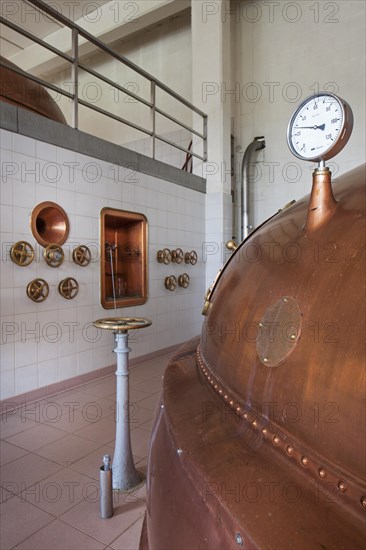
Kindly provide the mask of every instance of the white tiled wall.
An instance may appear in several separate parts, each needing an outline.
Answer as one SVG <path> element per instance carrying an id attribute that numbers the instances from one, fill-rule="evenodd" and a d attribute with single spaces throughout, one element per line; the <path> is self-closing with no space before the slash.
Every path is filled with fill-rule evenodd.
<path id="1" fill-rule="evenodd" d="M 0 265 L 1 321 L 0 361 L 1 365 L 1 399 L 6 398 L 76 376 L 114 363 L 113 338 L 110 333 L 98 333 L 90 324 L 93 320 L 115 314 L 103 309 L 99 302 L 99 212 L 105 206 L 144 213 L 149 222 L 149 300 L 145 305 L 131 308 L 118 309 L 118 315 L 146 317 L 152 320 L 152 326 L 130 336 L 131 357 L 144 355 L 184 341 L 200 332 L 202 306 L 205 287 L 205 266 L 202 260 L 202 246 L 205 230 L 205 195 L 167 182 L 16 134 L 1 130 L 1 261 Z M 54 201 L 66 210 L 70 223 L 70 234 L 64 246 L 65 260 L 61 267 L 55 269 L 48 266 L 42 258 L 42 249 L 36 242 L 31 232 L 29 222 L 32 209 L 39 203 L 47 200 Z M 179 247 L 186 251 L 197 250 L 200 261 L 194 266 L 183 264 L 160 265 L 156 260 L 156 251 L 166 247 L 172 249 Z M 9 258 L 10 245 L 19 240 L 29 241 L 36 250 L 36 260 L 27 267 L 18 267 Z M 49 297 L 42 303 L 34 303 L 26 296 L 26 285 L 36 277 L 44 278 L 50 285 Z M 58 283 L 67 276 L 76 278 L 80 286 L 79 294 L 71 302 L 58 295 Z M 170 274 L 178 275 L 186 271 L 192 280 L 189 288 L 169 292 L 164 288 L 163 279 Z M 71 257 L 74 247 L 85 243 L 92 250 L 93 260 L 88 267 L 80 267 L 74 264 Z"/>

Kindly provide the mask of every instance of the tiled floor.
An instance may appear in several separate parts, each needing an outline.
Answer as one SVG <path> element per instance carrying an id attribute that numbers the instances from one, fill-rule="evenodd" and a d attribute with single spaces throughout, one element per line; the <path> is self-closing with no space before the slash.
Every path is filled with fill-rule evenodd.
<path id="1" fill-rule="evenodd" d="M 114 493 L 114 516 L 105 520 L 99 519 L 99 471 L 103 455 L 109 452 L 113 457 L 115 429 L 115 374 L 71 390 L 5 415 L 0 421 L 1 449 L 0 481 L 1 485 L 0 546 L 1 550 L 16 548 L 31 550 L 59 550 L 94 549 L 133 550 L 138 548 L 145 507 L 145 485 L 131 493 Z M 145 474 L 147 449 L 153 414 L 160 392 L 163 371 L 167 361 L 167 355 L 132 368 L 130 376 L 131 430 L 132 449 L 137 469 Z"/>

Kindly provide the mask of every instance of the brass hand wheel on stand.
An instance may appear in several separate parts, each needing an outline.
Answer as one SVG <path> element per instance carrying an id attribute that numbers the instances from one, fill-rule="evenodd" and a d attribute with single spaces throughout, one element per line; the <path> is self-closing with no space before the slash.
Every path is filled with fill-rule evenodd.
<path id="1" fill-rule="evenodd" d="M 49 286 L 47 282 L 43 279 L 33 279 L 27 286 L 27 295 L 31 300 L 35 302 L 40 303 L 46 300 L 48 296 L 49 292 Z"/>
<path id="2" fill-rule="evenodd" d="M 77 281 L 73 278 L 70 277 L 63 280 L 59 283 L 58 289 L 60 294 L 66 299 L 71 300 L 75 298 L 78 293 L 79 289 L 79 285 Z"/>
<path id="3" fill-rule="evenodd" d="M 64 261 L 64 253 L 62 249 L 59 245 L 53 243 L 49 243 L 46 247 L 43 252 L 44 259 L 49 266 L 55 268 L 59 267 Z"/>
<path id="4" fill-rule="evenodd" d="M 23 267 L 27 266 L 33 261 L 35 254 L 33 247 L 29 243 L 25 241 L 18 241 L 11 247 L 10 254 L 12 261 L 17 265 Z"/>
<path id="5" fill-rule="evenodd" d="M 81 245 L 74 249 L 72 256 L 74 263 L 75 263 L 80 266 L 85 267 L 91 262 L 91 254 L 90 250 L 87 246 L 83 245 Z"/>

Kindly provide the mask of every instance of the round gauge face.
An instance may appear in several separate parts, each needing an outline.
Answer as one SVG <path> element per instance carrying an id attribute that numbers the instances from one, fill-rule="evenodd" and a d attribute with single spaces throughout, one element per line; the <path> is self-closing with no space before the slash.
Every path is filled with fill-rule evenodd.
<path id="1" fill-rule="evenodd" d="M 336 155 L 346 144 L 351 134 L 353 125 L 353 117 L 352 112 L 349 106 L 345 101 L 333 94 L 327 93 L 319 93 L 308 98 L 300 105 L 293 115 L 288 126 L 287 138 L 288 144 L 293 154 L 302 160 L 317 161 L 326 160 Z"/>

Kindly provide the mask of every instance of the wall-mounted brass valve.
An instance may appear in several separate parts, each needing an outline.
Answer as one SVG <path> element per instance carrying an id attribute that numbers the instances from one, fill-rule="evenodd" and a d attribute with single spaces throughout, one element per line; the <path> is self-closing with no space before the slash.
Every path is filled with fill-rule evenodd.
<path id="1" fill-rule="evenodd" d="M 171 252 L 172 262 L 179 264 L 181 264 L 183 260 L 184 256 L 183 250 L 179 248 L 175 250 L 174 250 Z"/>
<path id="2" fill-rule="evenodd" d="M 44 259 L 49 266 L 55 268 L 59 267 L 63 263 L 64 257 L 64 253 L 61 247 L 55 243 L 51 243 L 46 246 L 43 252 Z"/>
<path id="3" fill-rule="evenodd" d="M 66 299 L 71 300 L 75 298 L 78 293 L 79 289 L 79 285 L 77 281 L 73 278 L 70 277 L 63 280 L 59 283 L 58 289 L 60 294 Z"/>
<path id="4" fill-rule="evenodd" d="M 190 251 L 192 252 L 187 252 L 184 257 L 186 265 L 187 264 L 195 265 L 196 264 L 198 260 L 198 256 L 196 251 Z"/>
<path id="5" fill-rule="evenodd" d="M 17 265 L 23 267 L 27 266 L 33 261 L 35 253 L 33 248 L 28 242 L 24 241 L 18 241 L 11 247 L 10 254 L 12 261 Z"/>
<path id="6" fill-rule="evenodd" d="M 27 286 L 27 296 L 33 301 L 39 303 L 45 301 L 48 296 L 49 292 L 49 286 L 47 282 L 43 279 L 35 279 L 30 282 Z"/>
<path id="7" fill-rule="evenodd" d="M 164 250 L 159 250 L 157 253 L 157 259 L 158 263 L 162 263 L 166 265 L 167 265 L 171 262 L 172 258 L 170 250 L 166 248 L 162 249 Z"/>
<path id="8" fill-rule="evenodd" d="M 238 248 L 238 244 L 233 240 L 229 240 L 226 244 L 226 248 L 229 250 L 233 251 L 233 252 Z"/>
<path id="9" fill-rule="evenodd" d="M 87 246 L 83 245 L 81 245 L 74 249 L 72 256 L 73 260 L 76 264 L 80 266 L 85 267 L 91 262 L 91 254 L 90 250 Z"/>
<path id="10" fill-rule="evenodd" d="M 175 276 L 173 275 L 166 277 L 164 283 L 166 289 L 170 291 L 174 291 L 176 289 L 177 285 L 177 280 Z"/>
<path id="11" fill-rule="evenodd" d="M 178 285 L 183 288 L 188 288 L 190 284 L 190 278 L 188 274 L 186 272 L 178 277 Z"/>

